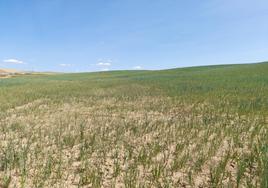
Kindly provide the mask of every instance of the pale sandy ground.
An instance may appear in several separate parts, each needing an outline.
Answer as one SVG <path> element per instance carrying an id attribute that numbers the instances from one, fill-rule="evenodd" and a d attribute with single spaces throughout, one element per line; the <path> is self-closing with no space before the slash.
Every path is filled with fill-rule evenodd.
<path id="1" fill-rule="evenodd" d="M 69 103 L 56 104 L 49 100 L 42 99 L 8 110 L 0 121 L 2 129 L 0 134 L 2 151 L 9 152 L 14 149 L 13 153 L 20 158 L 10 170 L 0 172 L 1 182 L 5 174 L 10 173 L 10 187 L 33 187 L 37 186 L 52 187 L 94 187 L 98 186 L 105 187 L 126 187 L 126 182 L 147 187 L 157 187 L 167 185 L 174 187 L 209 187 L 212 169 L 224 164 L 224 175 L 220 177 L 223 186 L 230 187 L 236 186 L 236 176 L 238 168 L 238 162 L 236 157 L 240 158 L 250 154 L 250 146 L 260 139 L 259 135 L 251 139 L 251 134 L 258 124 L 258 120 L 247 117 L 239 117 L 235 114 L 228 119 L 224 118 L 225 114 L 217 114 L 221 120 L 210 125 L 209 129 L 203 125 L 202 114 L 204 109 L 213 109 L 213 105 L 205 104 L 197 106 L 179 103 L 175 104 L 167 98 L 148 98 L 144 97 L 137 101 L 119 101 L 114 98 L 98 100 L 88 98 L 84 101 L 80 99 Z M 253 162 L 251 168 L 246 169 L 239 187 L 247 187 L 246 178 L 250 179 L 252 183 L 258 185 L 258 177 L 254 175 L 258 164 Z M 228 131 L 234 131 L 241 128 L 241 134 L 239 140 L 241 147 L 237 146 L 236 136 L 229 134 Z M 243 127 L 238 126 L 242 121 Z M 266 132 L 266 126 L 262 130 Z M 200 162 L 204 156 L 204 161 Z"/>

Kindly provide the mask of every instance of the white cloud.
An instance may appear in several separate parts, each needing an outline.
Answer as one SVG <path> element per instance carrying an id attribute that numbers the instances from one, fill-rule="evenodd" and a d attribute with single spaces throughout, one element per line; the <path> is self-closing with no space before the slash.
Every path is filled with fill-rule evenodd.
<path id="1" fill-rule="evenodd" d="M 69 64 L 66 64 L 62 63 L 64 64 L 59 64 L 59 66 L 65 67 L 69 67 L 73 65 Z"/>
<path id="2" fill-rule="evenodd" d="M 112 66 L 113 60 L 109 59 L 105 59 L 99 58 L 101 59 L 98 59 L 96 64 L 94 65 L 99 67 L 101 71 L 109 71 L 111 66 Z"/>
<path id="3" fill-rule="evenodd" d="M 3 60 L 4 63 L 17 64 L 26 64 L 26 63 L 20 60 L 14 59 L 7 59 Z"/>
<path id="4" fill-rule="evenodd" d="M 97 60 L 97 64 L 95 65 L 102 67 L 106 67 L 106 68 L 111 66 L 113 62 L 111 59 L 103 59 L 101 58 Z"/>
<path id="5" fill-rule="evenodd" d="M 109 62 L 100 62 L 96 64 L 99 66 L 111 66 L 111 63 Z"/>
<path id="6" fill-rule="evenodd" d="M 132 68 L 136 70 L 142 69 L 142 67 L 140 66 L 136 66 Z"/>

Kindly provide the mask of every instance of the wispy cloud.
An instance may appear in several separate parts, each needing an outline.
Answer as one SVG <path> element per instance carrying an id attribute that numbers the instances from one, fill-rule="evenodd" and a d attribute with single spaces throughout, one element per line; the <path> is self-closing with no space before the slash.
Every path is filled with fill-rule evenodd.
<path id="1" fill-rule="evenodd" d="M 99 59 L 98 58 L 97 63 L 96 65 L 103 68 L 104 69 L 108 69 L 108 67 L 112 66 L 112 62 L 114 62 L 110 59 Z"/>
<path id="2" fill-rule="evenodd" d="M 107 68 L 103 68 L 102 71 L 109 71 L 111 69 Z"/>
<path id="3" fill-rule="evenodd" d="M 96 61 L 98 62 L 94 65 L 100 68 L 98 69 L 101 71 L 107 71 L 111 70 L 111 66 L 113 65 L 114 61 L 115 60 L 110 59 L 106 59 L 100 58 Z"/>
<path id="4" fill-rule="evenodd" d="M 111 63 L 109 62 L 100 62 L 96 64 L 99 66 L 111 66 Z"/>
<path id="5" fill-rule="evenodd" d="M 26 63 L 20 60 L 16 59 L 7 59 L 3 60 L 4 63 L 15 64 L 26 64 Z"/>
<path id="6" fill-rule="evenodd" d="M 66 64 L 62 63 L 64 64 L 59 64 L 59 66 L 64 67 L 69 67 L 73 65 L 71 64 Z"/>
<path id="7" fill-rule="evenodd" d="M 133 69 L 138 70 L 142 69 L 142 67 L 140 66 L 134 66 Z"/>

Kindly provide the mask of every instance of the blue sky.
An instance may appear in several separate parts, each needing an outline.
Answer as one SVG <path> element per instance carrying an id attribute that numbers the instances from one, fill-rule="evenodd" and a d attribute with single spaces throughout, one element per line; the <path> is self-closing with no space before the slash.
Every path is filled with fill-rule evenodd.
<path id="1" fill-rule="evenodd" d="M 68 72 L 128 69 L 161 69 L 190 66 L 215 64 L 244 63 L 268 60 L 268 0 L 204 0 L 200 1 L 194 0 L 26 0 L 0 0 L 0 67 L 39 71 L 64 71 Z"/>

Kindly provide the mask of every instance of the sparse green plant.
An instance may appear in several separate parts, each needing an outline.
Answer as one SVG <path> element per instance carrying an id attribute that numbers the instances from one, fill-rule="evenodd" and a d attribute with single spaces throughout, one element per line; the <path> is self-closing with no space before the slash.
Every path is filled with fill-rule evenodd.
<path id="1" fill-rule="evenodd" d="M 100 73 L 63 74 L 47 75 L 29 75 L 0 80 L 0 187 L 137 187 L 268 187 L 268 136 L 267 118 L 268 114 L 268 89 L 267 85 L 268 75 L 268 63 L 260 64 L 198 67 L 159 71 L 120 71 Z"/>

